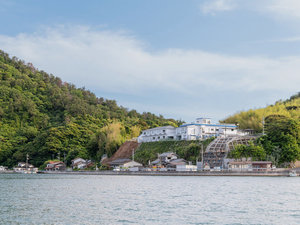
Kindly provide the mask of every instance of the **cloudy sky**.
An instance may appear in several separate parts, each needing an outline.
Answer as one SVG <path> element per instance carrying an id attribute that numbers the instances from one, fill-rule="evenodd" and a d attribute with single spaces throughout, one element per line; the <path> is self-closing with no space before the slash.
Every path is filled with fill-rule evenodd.
<path id="1" fill-rule="evenodd" d="M 140 112 L 148 111 L 168 117 L 190 121 L 197 117 L 204 116 L 211 117 L 216 121 L 241 110 L 263 107 L 280 99 L 286 99 L 300 90 L 300 0 L 294 0 L 131 0 L 91 0 L 87 1 L 75 0 L 53 0 L 49 1 L 31 0 L 0 0 L 0 49 L 27 62 L 32 62 L 37 68 L 60 77 L 64 80 L 93 91 L 97 96 L 117 100 L 118 104 L 131 109 L 136 109 Z"/>

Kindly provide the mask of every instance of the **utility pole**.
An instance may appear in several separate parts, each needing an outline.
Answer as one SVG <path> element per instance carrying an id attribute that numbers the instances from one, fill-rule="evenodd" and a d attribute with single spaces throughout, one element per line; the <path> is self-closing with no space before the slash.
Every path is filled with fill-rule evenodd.
<path id="1" fill-rule="evenodd" d="M 203 143 L 201 143 L 201 160 L 202 170 L 203 168 Z"/>
<path id="2" fill-rule="evenodd" d="M 65 152 L 64 153 L 64 162 L 66 166 L 66 163 Z"/>
<path id="3" fill-rule="evenodd" d="M 28 164 L 29 156 L 27 152 L 26 157 L 26 172 L 28 169 Z"/>
<path id="4" fill-rule="evenodd" d="M 263 133 L 262 132 L 263 136 L 265 133 L 265 128 L 264 127 L 265 123 L 265 119 L 263 115 L 262 121 Z"/>
<path id="5" fill-rule="evenodd" d="M 134 162 L 134 147 L 132 150 L 132 159 Z"/>

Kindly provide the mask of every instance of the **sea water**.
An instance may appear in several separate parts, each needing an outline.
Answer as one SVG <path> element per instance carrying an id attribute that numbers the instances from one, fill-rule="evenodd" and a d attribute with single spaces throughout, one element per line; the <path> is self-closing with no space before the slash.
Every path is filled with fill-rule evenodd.
<path id="1" fill-rule="evenodd" d="M 300 224 L 300 178 L 296 177 L 186 177 L 164 176 L 116 176 L 94 175 L 60 175 L 38 174 L 0 174 L 0 224 Z"/>

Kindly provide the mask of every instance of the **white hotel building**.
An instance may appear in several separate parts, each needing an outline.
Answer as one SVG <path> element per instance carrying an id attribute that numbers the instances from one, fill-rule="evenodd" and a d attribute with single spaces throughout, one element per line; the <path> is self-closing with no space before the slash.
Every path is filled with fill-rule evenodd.
<path id="1" fill-rule="evenodd" d="M 144 130 L 138 138 L 138 143 L 147 142 L 153 142 L 165 140 L 202 140 L 210 137 L 217 136 L 225 136 L 238 135 L 237 125 L 233 124 L 212 124 L 211 119 L 207 118 L 197 118 L 195 122 L 191 123 L 187 123 L 180 126 L 176 128 L 172 126 L 157 127 L 155 128 Z"/>

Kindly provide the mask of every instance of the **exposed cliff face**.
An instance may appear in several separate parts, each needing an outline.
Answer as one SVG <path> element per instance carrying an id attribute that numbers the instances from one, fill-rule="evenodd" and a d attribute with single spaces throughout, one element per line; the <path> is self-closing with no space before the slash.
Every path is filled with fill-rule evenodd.
<path id="1" fill-rule="evenodd" d="M 105 159 L 101 162 L 103 163 L 101 164 L 108 165 L 108 163 L 113 161 L 117 159 L 130 158 L 132 157 L 132 153 L 136 151 L 140 144 L 135 141 L 126 141 L 125 143 L 121 145 L 119 149 L 114 153 L 112 157 Z"/>

